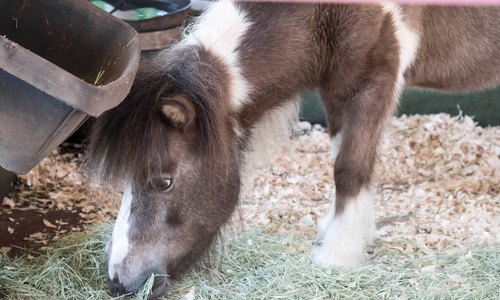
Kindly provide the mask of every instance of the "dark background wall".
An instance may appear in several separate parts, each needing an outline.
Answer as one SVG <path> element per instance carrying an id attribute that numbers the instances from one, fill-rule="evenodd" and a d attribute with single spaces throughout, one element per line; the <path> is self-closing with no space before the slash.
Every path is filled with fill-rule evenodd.
<path id="1" fill-rule="evenodd" d="M 500 126 L 500 87 L 497 88 L 478 92 L 462 94 L 454 94 L 442 93 L 430 90 L 414 89 L 408 89 L 403 92 L 402 97 L 398 111 L 398 115 L 405 114 L 409 115 L 416 114 L 434 114 L 443 112 L 456 116 L 461 109 L 465 115 L 474 116 L 474 120 L 481 126 Z M 301 114 L 302 118 L 311 122 L 325 124 L 325 120 L 324 111 L 316 94 L 312 92 L 306 92 L 303 96 L 304 100 L 302 106 Z"/>

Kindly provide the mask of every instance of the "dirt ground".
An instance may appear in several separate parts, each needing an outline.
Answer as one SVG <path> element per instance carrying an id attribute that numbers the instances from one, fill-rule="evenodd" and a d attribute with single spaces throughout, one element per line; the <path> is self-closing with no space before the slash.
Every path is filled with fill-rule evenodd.
<path id="1" fill-rule="evenodd" d="M 2 206 L 0 212 L 0 250 L 6 253 L 11 257 L 26 255 L 30 258 L 37 256 L 62 235 L 72 232 L 82 231 L 90 226 L 99 224 L 110 218 L 116 217 L 120 196 L 90 189 L 83 175 L 80 170 L 83 146 L 76 144 L 63 144 L 29 173 L 19 177 L 12 192 L 1 202 Z"/>
<path id="2" fill-rule="evenodd" d="M 48 210 L 44 211 L 27 207 L 23 208 L 17 208 L 4 212 L 0 216 L 0 247 L 12 257 L 27 254 L 33 257 L 39 255 L 41 251 L 45 249 L 49 242 L 55 240 L 58 235 L 70 232 L 83 230 L 85 225 L 83 221 L 86 221 L 79 215 L 82 209 L 68 210 Z"/>

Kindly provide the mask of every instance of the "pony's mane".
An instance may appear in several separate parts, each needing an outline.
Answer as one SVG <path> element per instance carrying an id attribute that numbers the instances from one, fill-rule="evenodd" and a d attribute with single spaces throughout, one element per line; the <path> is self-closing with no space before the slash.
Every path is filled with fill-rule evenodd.
<path id="1" fill-rule="evenodd" d="M 225 117 L 226 106 L 220 104 L 225 95 L 223 83 L 226 75 L 224 69 L 212 55 L 199 46 L 180 45 L 161 53 L 140 68 L 130 93 L 126 99 L 116 107 L 104 113 L 96 120 L 87 145 L 84 167 L 89 177 L 108 187 L 114 187 L 125 179 L 137 184 L 144 184 L 151 178 L 159 175 L 167 162 L 164 156 L 169 144 L 167 130 L 158 101 L 161 96 L 180 94 L 191 100 L 196 112 L 197 133 L 196 138 L 197 154 L 210 157 L 218 156 L 217 162 L 227 153 L 227 136 L 223 131 L 228 130 Z M 167 158 L 176 154 L 168 153 Z"/>

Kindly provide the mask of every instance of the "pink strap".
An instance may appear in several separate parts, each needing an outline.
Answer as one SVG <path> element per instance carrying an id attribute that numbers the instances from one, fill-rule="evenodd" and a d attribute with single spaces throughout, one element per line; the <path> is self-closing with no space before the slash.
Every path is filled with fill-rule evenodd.
<path id="1" fill-rule="evenodd" d="M 246 1 L 279 2 L 321 2 L 344 3 L 373 3 L 394 2 L 404 4 L 426 4 L 449 5 L 467 5 L 471 6 L 488 5 L 494 6 L 495 5 L 500 5 L 500 0 L 399 0 L 391 1 L 369 0 L 243 0 Z"/>

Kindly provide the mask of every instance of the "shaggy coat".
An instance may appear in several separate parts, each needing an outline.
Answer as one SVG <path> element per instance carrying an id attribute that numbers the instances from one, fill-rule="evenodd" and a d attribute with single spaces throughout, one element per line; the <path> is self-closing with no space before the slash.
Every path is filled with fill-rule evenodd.
<path id="1" fill-rule="evenodd" d="M 125 180 L 127 188 L 116 225 L 106 251 L 110 288 L 113 293 L 135 292 L 151 273 L 169 275 L 155 278 L 154 296 L 168 291 L 171 279 L 175 279 L 206 251 L 221 227 L 227 222 L 238 202 L 242 175 L 249 153 L 260 147 L 259 127 L 279 114 L 286 114 L 288 106 L 306 89 L 316 90 L 320 95 L 327 114 L 328 128 L 332 141 L 336 195 L 329 213 L 319 223 L 318 244 L 313 252 L 314 261 L 325 267 L 359 267 L 364 261 L 364 246 L 374 238 L 374 221 L 371 186 L 378 145 L 385 122 L 396 108 L 399 96 L 405 85 L 451 91 L 468 91 L 492 87 L 500 82 L 500 8 L 404 6 L 394 4 L 368 5 L 266 3 L 239 3 L 223 0 L 213 4 L 199 19 L 180 43 L 164 51 L 142 66 L 129 96 L 117 107 L 103 114 L 96 123 L 87 152 L 87 165 L 92 174 L 111 184 Z"/>

